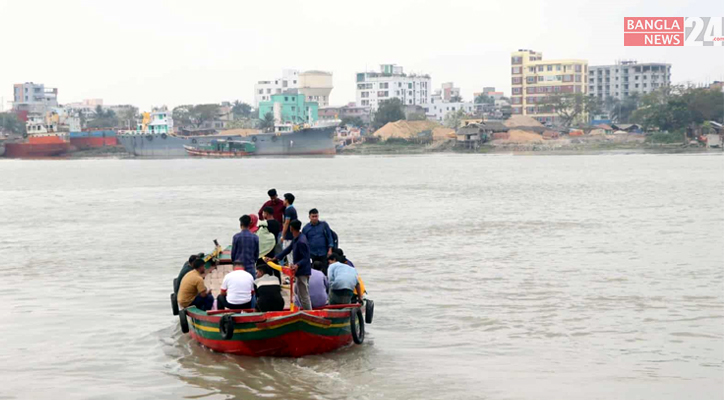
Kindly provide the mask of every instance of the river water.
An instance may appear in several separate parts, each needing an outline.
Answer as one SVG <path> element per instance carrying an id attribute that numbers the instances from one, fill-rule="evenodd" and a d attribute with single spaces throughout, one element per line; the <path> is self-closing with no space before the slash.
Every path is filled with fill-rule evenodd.
<path id="1" fill-rule="evenodd" d="M 3 288 L 0 294 L 0 398 L 114 398 L 443 399 L 723 399 L 723 156 L 715 155 L 472 156 L 458 155 L 212 160 L 124 160 L 0 161 L 0 247 Z M 271 187 L 296 194 L 301 217 L 314 206 L 340 236 L 340 245 L 359 270 L 377 307 L 364 344 L 302 359 L 256 359 L 212 353 L 181 333 L 169 305 L 170 285 L 188 254 L 211 250 L 215 237 L 225 246 L 237 230 L 239 215 L 257 211 Z"/>

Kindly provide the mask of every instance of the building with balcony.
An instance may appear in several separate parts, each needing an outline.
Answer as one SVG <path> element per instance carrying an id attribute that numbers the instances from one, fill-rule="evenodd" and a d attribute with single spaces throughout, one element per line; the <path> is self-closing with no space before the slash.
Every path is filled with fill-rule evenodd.
<path id="1" fill-rule="evenodd" d="M 13 108 L 18 111 L 27 111 L 30 113 L 45 113 L 50 108 L 58 106 L 58 88 L 47 88 L 42 84 L 36 84 L 32 82 L 13 84 Z"/>
<path id="2" fill-rule="evenodd" d="M 550 107 L 545 104 L 549 96 L 561 94 L 587 94 L 588 64 L 586 60 L 576 59 L 544 60 L 541 52 L 537 52 L 530 50 L 521 49 L 511 54 L 511 74 L 512 78 L 511 109 L 512 115 L 525 115 L 533 117 L 542 123 L 553 124 L 557 122 L 557 115 Z"/>
<path id="3" fill-rule="evenodd" d="M 271 101 L 271 96 L 275 94 L 281 94 L 290 89 L 298 89 L 298 93 L 303 94 L 307 102 L 316 102 L 321 106 L 328 106 L 330 94 L 333 88 L 332 79 L 332 73 L 328 72 L 315 70 L 311 71 L 300 72 L 296 70 L 287 69 L 282 71 L 282 77 L 272 80 L 258 81 L 255 85 L 255 98 L 254 107 L 258 108 L 261 101 Z"/>
<path id="4" fill-rule="evenodd" d="M 266 114 L 271 113 L 274 117 L 276 124 L 289 124 L 312 123 L 318 120 L 318 104 L 315 102 L 307 102 L 306 97 L 295 89 L 291 89 L 286 92 L 279 94 L 274 94 L 270 96 L 270 101 L 264 101 L 259 103 L 258 112 L 258 117 L 263 120 Z"/>
<path id="5" fill-rule="evenodd" d="M 638 63 L 634 59 L 625 61 L 618 61 L 612 65 L 590 66 L 587 79 L 589 96 L 596 97 L 604 101 L 609 97 L 621 100 L 633 95 L 640 95 L 649 93 L 663 86 L 669 86 L 671 78 L 671 64 L 663 63 Z"/>
<path id="6" fill-rule="evenodd" d="M 431 77 L 426 74 L 404 74 L 403 67 L 393 64 L 382 64 L 379 72 L 361 72 L 356 74 L 356 105 L 362 107 L 370 107 L 372 113 L 377 111 L 380 103 L 397 97 L 406 106 L 414 106 L 418 105 L 424 107 L 430 103 L 431 95 Z"/>

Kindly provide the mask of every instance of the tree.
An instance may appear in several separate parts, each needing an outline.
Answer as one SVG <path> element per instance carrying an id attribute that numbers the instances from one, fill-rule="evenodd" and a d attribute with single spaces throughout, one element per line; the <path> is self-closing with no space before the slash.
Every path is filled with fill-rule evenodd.
<path id="1" fill-rule="evenodd" d="M 93 117 L 90 121 L 87 121 L 86 126 L 90 128 L 116 128 L 119 124 L 119 120 L 114 111 L 109 109 L 105 111 L 101 105 L 97 105 L 94 112 Z"/>
<path id="2" fill-rule="evenodd" d="M 474 103 L 479 104 L 491 104 L 495 103 L 495 99 L 483 93 L 481 93 L 474 99 Z"/>
<path id="3" fill-rule="evenodd" d="M 234 119 L 249 118 L 251 114 L 251 106 L 248 104 L 237 100 L 233 103 L 232 112 Z"/>
<path id="4" fill-rule="evenodd" d="M 138 107 L 130 106 L 120 113 L 119 118 L 122 125 L 127 129 L 134 129 L 135 127 L 138 114 Z"/>
<path id="5" fill-rule="evenodd" d="M 378 129 L 388 123 L 405 119 L 405 115 L 403 111 L 403 105 L 400 99 L 396 98 L 392 98 L 381 102 L 378 109 L 374 114 L 373 123 L 374 128 Z"/>
<path id="6" fill-rule="evenodd" d="M 9 113 L 0 113 L 0 131 L 6 131 L 11 133 L 20 134 L 24 134 L 26 131 L 26 127 L 24 123 L 20 120 L 16 114 L 8 112 Z"/>
<path id="7" fill-rule="evenodd" d="M 265 131 L 270 131 L 274 128 L 275 122 L 275 121 L 274 117 L 272 113 L 266 113 L 263 119 L 260 119 L 259 125 L 260 129 L 264 130 Z"/>
<path id="8" fill-rule="evenodd" d="M 584 115 L 591 113 L 597 113 L 601 111 L 601 104 L 598 98 L 590 97 L 584 95 L 580 93 L 574 93 L 570 94 L 558 94 L 546 97 L 543 102 L 539 103 L 538 107 L 540 111 L 556 113 L 562 125 L 567 127 L 576 122 L 584 122 Z"/>
<path id="9" fill-rule="evenodd" d="M 449 128 L 454 129 L 458 129 L 461 125 L 463 120 L 468 116 L 463 109 L 457 109 L 459 110 L 449 112 L 444 118 L 443 125 Z"/>
<path id="10" fill-rule="evenodd" d="M 340 126 L 347 126 L 362 127 L 364 124 L 363 120 L 359 117 L 355 116 L 356 117 L 352 117 L 346 116 L 348 117 L 343 117 L 341 120 Z"/>
<path id="11" fill-rule="evenodd" d="M 427 119 L 425 113 L 410 113 L 406 118 L 406 120 L 411 121 L 420 121 L 425 120 Z"/>
<path id="12" fill-rule="evenodd" d="M 462 97 L 459 95 L 455 95 L 451 97 L 449 102 L 454 103 L 462 102 Z"/>
<path id="13" fill-rule="evenodd" d="M 217 104 L 202 104 L 198 105 L 186 105 L 178 106 L 172 110 L 172 117 L 177 124 L 181 127 L 186 127 L 199 128 L 206 122 L 215 120 L 219 114 L 220 106 Z"/>

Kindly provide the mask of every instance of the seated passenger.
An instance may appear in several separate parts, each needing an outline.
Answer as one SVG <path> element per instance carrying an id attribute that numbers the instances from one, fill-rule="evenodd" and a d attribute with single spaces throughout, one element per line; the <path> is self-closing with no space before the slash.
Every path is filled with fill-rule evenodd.
<path id="1" fill-rule="evenodd" d="M 342 249 L 341 248 L 337 248 L 332 251 L 337 254 L 338 254 L 341 263 L 350 265 L 351 267 L 355 268 L 354 264 L 349 260 L 346 257 Z"/>
<path id="2" fill-rule="evenodd" d="M 256 302 L 256 309 L 261 312 L 278 311 L 282 311 L 284 308 L 284 300 L 281 293 L 281 286 L 278 278 L 273 275 L 273 269 L 266 264 L 259 264 L 257 267 L 257 280 L 255 281 L 257 301 Z"/>
<path id="3" fill-rule="evenodd" d="M 201 258 L 197 258 L 193 263 L 193 270 L 187 273 L 183 278 L 179 286 L 178 301 L 180 307 L 185 308 L 193 305 L 204 311 L 211 310 L 213 306 L 214 298 L 211 292 L 205 286 L 203 277 L 205 273 L 205 261 Z"/>
<path id="4" fill-rule="evenodd" d="M 239 310 L 252 308 L 252 298 L 254 290 L 254 277 L 248 272 L 242 268 L 238 268 L 226 275 L 223 280 L 220 288 L 222 293 L 217 297 L 217 306 L 218 310 L 229 309 Z"/>
<path id="5" fill-rule="evenodd" d="M 354 295 L 353 290 L 357 291 L 360 302 L 364 301 L 363 300 L 362 292 L 358 280 L 357 271 L 350 266 L 341 262 L 338 254 L 332 254 L 328 256 L 329 267 L 328 268 L 328 275 L 330 291 L 329 292 L 329 305 L 342 304 L 350 304 Z"/>
<path id="6" fill-rule="evenodd" d="M 322 271 L 324 264 L 319 261 L 315 261 L 313 264 L 309 284 L 309 289 L 312 306 L 314 308 L 324 307 L 327 303 L 328 298 L 329 284 L 328 278 L 324 275 Z"/>
<path id="7" fill-rule="evenodd" d="M 178 297 L 179 287 L 181 282 L 184 276 L 189 272 L 193 270 L 193 265 L 194 261 L 198 258 L 203 258 L 205 253 L 195 254 L 190 256 L 187 262 L 185 262 L 181 269 L 179 274 L 175 281 L 174 288 L 174 292 Z"/>

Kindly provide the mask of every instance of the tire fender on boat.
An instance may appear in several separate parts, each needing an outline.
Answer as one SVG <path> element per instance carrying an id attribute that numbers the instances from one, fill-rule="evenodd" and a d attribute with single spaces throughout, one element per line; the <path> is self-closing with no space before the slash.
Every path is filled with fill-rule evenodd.
<path id="1" fill-rule="evenodd" d="M 189 332 L 189 327 L 187 319 L 187 313 L 185 309 L 183 309 L 179 311 L 179 317 L 180 321 L 181 331 L 185 334 Z"/>
<path id="2" fill-rule="evenodd" d="M 175 293 L 171 293 L 170 297 L 171 297 L 172 312 L 174 316 L 179 315 L 179 311 L 177 299 L 177 295 Z"/>
<path id="3" fill-rule="evenodd" d="M 193 139 L 191 140 L 192 144 L 197 144 L 197 139 Z"/>
<path id="4" fill-rule="evenodd" d="M 219 331 L 223 339 L 227 340 L 231 340 L 233 336 L 234 332 L 234 321 L 232 315 L 228 314 L 222 316 L 219 323 Z"/>
<path id="5" fill-rule="evenodd" d="M 350 311 L 350 320 L 351 332 L 354 343 L 359 345 L 363 343 L 365 334 L 363 314 L 362 313 L 361 308 L 357 307 Z M 359 331 L 357 330 L 359 326 Z"/>
<path id="6" fill-rule="evenodd" d="M 167 137 L 167 136 L 164 132 L 162 135 L 161 133 L 161 138 L 164 139 L 168 138 Z"/>
<path id="7" fill-rule="evenodd" d="M 366 299 L 365 302 L 365 320 L 366 324 L 371 324 L 373 320 L 374 306 L 374 301 L 370 299 Z"/>

